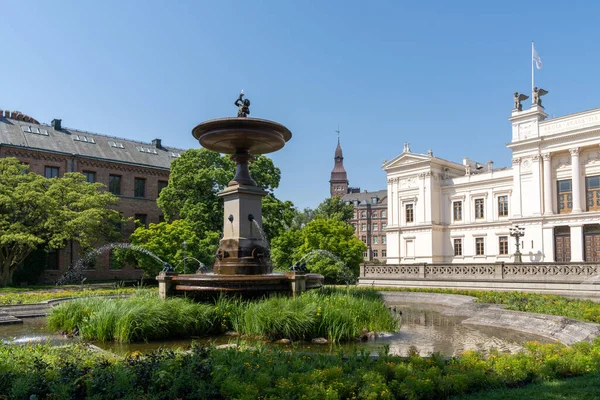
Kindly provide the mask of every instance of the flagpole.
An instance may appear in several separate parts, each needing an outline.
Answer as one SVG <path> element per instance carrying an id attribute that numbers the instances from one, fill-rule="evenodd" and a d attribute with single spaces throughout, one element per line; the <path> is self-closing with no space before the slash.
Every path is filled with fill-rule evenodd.
<path id="1" fill-rule="evenodd" d="M 532 91 L 533 93 L 534 85 L 534 43 L 532 40 L 532 46 L 531 63 L 532 81 Z"/>

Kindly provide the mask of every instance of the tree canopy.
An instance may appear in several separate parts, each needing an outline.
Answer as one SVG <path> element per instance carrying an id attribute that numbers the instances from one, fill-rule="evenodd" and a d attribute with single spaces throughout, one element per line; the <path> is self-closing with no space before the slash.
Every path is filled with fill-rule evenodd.
<path id="1" fill-rule="evenodd" d="M 330 197 L 332 198 L 327 198 L 314 210 L 313 214 L 313 218 L 317 218 L 319 217 L 329 219 L 336 219 L 340 221 L 347 222 L 353 218 L 354 208 L 353 204 L 347 204 L 339 197 Z"/>
<path id="2" fill-rule="evenodd" d="M 10 283 L 14 272 L 24 259 L 38 248 L 43 246 L 53 249 L 64 247 L 70 240 L 76 241 L 84 251 L 101 239 L 115 240 L 119 235 L 115 225 L 121 221 L 120 213 L 108 207 L 117 204 L 118 198 L 110 193 L 99 190 L 105 186 L 99 183 L 88 183 L 83 175 L 78 173 L 67 173 L 61 178 L 48 179 L 38 174 L 28 173 L 28 166 L 22 164 L 15 158 L 2 158 L 0 162 L 0 287 Z"/>
<path id="3" fill-rule="evenodd" d="M 363 260 L 362 254 L 366 249 L 366 245 L 356 237 L 352 226 L 334 218 L 316 218 L 300 230 L 291 230 L 284 233 L 271 242 L 271 257 L 273 264 L 281 269 L 287 269 L 295 263 L 303 259 L 307 262 L 307 267 L 310 272 L 323 274 L 329 282 L 338 282 L 357 277 L 360 264 Z"/>

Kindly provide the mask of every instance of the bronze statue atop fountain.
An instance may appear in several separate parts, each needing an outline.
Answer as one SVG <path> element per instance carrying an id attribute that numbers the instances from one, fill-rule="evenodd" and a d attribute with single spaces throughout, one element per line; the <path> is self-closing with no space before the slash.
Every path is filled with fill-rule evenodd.
<path id="1" fill-rule="evenodd" d="M 237 118 L 248 117 L 246 116 L 250 114 L 249 105 L 250 107 L 250 100 L 248 99 L 243 99 L 244 94 L 243 89 L 238 98 L 234 103 L 238 108 Z"/>

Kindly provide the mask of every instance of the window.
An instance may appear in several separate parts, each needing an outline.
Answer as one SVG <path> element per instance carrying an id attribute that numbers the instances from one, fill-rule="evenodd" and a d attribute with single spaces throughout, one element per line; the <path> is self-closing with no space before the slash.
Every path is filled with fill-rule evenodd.
<path id="1" fill-rule="evenodd" d="M 162 190 L 166 187 L 167 187 L 168 183 L 167 181 L 158 181 L 158 192 L 157 197 L 159 196 Z"/>
<path id="2" fill-rule="evenodd" d="M 362 234 L 361 239 L 365 244 L 366 242 L 366 237 L 367 236 L 363 235 Z"/>
<path id="3" fill-rule="evenodd" d="M 557 182 L 558 207 L 558 214 L 570 213 L 572 209 L 573 205 L 572 194 L 572 183 L 570 179 L 568 180 L 562 180 Z"/>
<path id="4" fill-rule="evenodd" d="M 46 166 L 45 169 L 45 177 L 48 178 L 53 178 L 58 177 L 59 173 L 59 168 L 57 167 L 52 167 Z"/>
<path id="5" fill-rule="evenodd" d="M 384 230 L 386 229 L 387 225 L 387 223 L 382 223 L 381 225 L 381 229 Z"/>
<path id="6" fill-rule="evenodd" d="M 121 194 L 121 176 L 117 175 L 109 175 L 109 190 L 112 194 L 119 195 Z"/>
<path id="7" fill-rule="evenodd" d="M 462 239 L 454 239 L 454 255 L 457 256 L 462 256 Z"/>
<path id="8" fill-rule="evenodd" d="M 414 221 L 414 215 L 413 204 L 406 204 L 405 207 L 405 219 L 407 223 L 415 222 Z"/>
<path id="9" fill-rule="evenodd" d="M 145 197 L 145 192 L 146 180 L 142 178 L 135 178 L 134 181 L 134 197 L 141 197 L 141 198 Z"/>
<path id="10" fill-rule="evenodd" d="M 162 215 L 159 215 L 158 219 L 159 223 L 165 222 L 165 220 L 164 215 L 160 214 Z M 356 226 L 354 226 L 355 228 L 356 230 Z"/>
<path id="11" fill-rule="evenodd" d="M 382 244 L 386 244 L 387 242 L 386 238 L 388 237 L 384 235 L 382 237 Z"/>
<path id="12" fill-rule="evenodd" d="M 377 231 L 379 230 L 379 226 L 376 222 L 374 225 L 373 223 L 373 227 L 372 229 L 373 231 Z"/>
<path id="13" fill-rule="evenodd" d="M 475 241 L 476 248 L 475 255 L 480 256 L 485 255 L 484 240 L 484 238 L 476 238 Z"/>
<path id="14" fill-rule="evenodd" d="M 586 178 L 586 195 L 587 211 L 600 211 L 600 176 L 591 176 Z"/>
<path id="15" fill-rule="evenodd" d="M 372 203 L 373 205 L 377 204 L 378 198 L 376 197 L 372 197 Z"/>
<path id="16" fill-rule="evenodd" d="M 372 251 L 373 255 L 373 258 L 378 258 L 378 250 L 374 250 Z"/>
<path id="17" fill-rule="evenodd" d="M 454 201 L 453 204 L 453 213 L 454 221 L 461 221 L 462 219 L 462 201 Z"/>
<path id="18" fill-rule="evenodd" d="M 378 218 L 378 213 L 377 212 L 373 212 L 372 217 L 373 218 Z"/>
<path id="19" fill-rule="evenodd" d="M 499 196 L 498 199 L 498 216 L 500 217 L 504 217 L 508 216 L 508 197 L 509 196 L 505 195 L 503 196 Z"/>
<path id="20" fill-rule="evenodd" d="M 365 252 L 367 251 L 363 252 L 363 258 L 367 258 L 367 252 Z"/>
<path id="21" fill-rule="evenodd" d="M 355 232 L 357 229 L 357 225 L 353 223 L 352 225 Z"/>
<path id="22" fill-rule="evenodd" d="M 366 223 L 362 223 L 361 226 L 361 231 L 366 231 L 367 229 L 367 225 Z"/>
<path id="23" fill-rule="evenodd" d="M 147 214 L 135 214 L 135 218 L 134 216 L 135 221 L 146 228 L 148 227 L 147 222 Z"/>
<path id="24" fill-rule="evenodd" d="M 83 171 L 83 175 L 85 176 L 87 182 L 91 183 L 95 183 L 96 179 L 96 174 L 95 172 L 87 171 Z"/>
<path id="25" fill-rule="evenodd" d="M 363 211 L 361 213 L 361 218 L 366 218 L 366 213 L 367 212 Z"/>
<path id="26" fill-rule="evenodd" d="M 502 255 L 508 255 L 508 236 L 500 236 L 499 239 L 499 254 Z"/>
<path id="27" fill-rule="evenodd" d="M 484 218 L 484 199 L 475 199 L 475 218 L 478 219 Z"/>
<path id="28" fill-rule="evenodd" d="M 381 254 L 383 258 L 387 257 L 387 251 L 386 249 L 382 249 Z"/>
<path id="29" fill-rule="evenodd" d="M 379 237 L 378 236 L 374 236 L 373 239 L 373 244 L 378 244 L 379 240 Z"/>
<path id="30" fill-rule="evenodd" d="M 387 217 L 387 213 L 384 209 L 384 211 L 381 211 L 381 216 L 382 218 L 386 218 Z"/>

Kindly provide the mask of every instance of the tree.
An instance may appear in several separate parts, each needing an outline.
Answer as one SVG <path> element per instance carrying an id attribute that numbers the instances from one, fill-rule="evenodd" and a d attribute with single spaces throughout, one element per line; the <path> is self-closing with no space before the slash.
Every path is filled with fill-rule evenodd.
<path id="1" fill-rule="evenodd" d="M 220 234 L 216 232 L 197 232 L 185 218 L 168 223 L 150 224 L 148 228 L 142 226 L 138 227 L 130 237 L 131 244 L 139 246 L 153 253 L 161 259 L 170 264 L 180 273 L 193 273 L 199 268 L 198 260 L 205 265 L 213 265 Z M 139 268 L 144 270 L 146 276 L 153 277 L 159 273 L 163 266 L 150 256 L 131 250 L 118 251 L 118 261 L 135 262 Z M 184 254 L 186 258 L 187 271 L 184 271 Z M 181 245 L 186 242 L 186 249 Z"/>
<path id="2" fill-rule="evenodd" d="M 294 263 L 303 260 L 307 262 L 307 267 L 310 272 L 319 273 L 325 276 L 326 280 L 332 282 L 338 282 L 346 280 L 349 276 L 353 278 L 357 277 L 360 264 L 363 260 L 362 255 L 366 249 L 366 245 L 355 237 L 352 226 L 336 219 L 317 218 L 306 225 L 303 229 L 286 232 L 274 240 L 271 245 L 272 249 L 271 253 L 273 264 L 282 269 L 286 269 Z"/>
<path id="3" fill-rule="evenodd" d="M 262 212 L 263 216 L 262 221 L 262 227 L 268 239 L 271 240 L 289 230 L 297 213 L 296 209 L 291 201 L 281 201 L 271 194 L 269 194 L 262 199 Z"/>
<path id="4" fill-rule="evenodd" d="M 161 191 L 158 201 L 158 205 L 163 212 L 167 221 L 182 218 L 193 224 L 195 229 L 199 231 L 214 231 L 221 232 L 223 223 L 223 200 L 218 195 L 228 184 L 233 178 L 236 164 L 227 156 L 204 149 L 192 149 L 185 152 L 172 163 L 168 186 Z M 259 187 L 271 192 L 278 187 L 280 178 L 280 171 L 268 157 L 258 156 L 255 161 L 250 164 L 250 172 Z M 263 213 L 267 218 L 269 213 Z"/>
<path id="5" fill-rule="evenodd" d="M 340 221 L 347 222 L 353 218 L 354 208 L 352 204 L 347 204 L 339 197 L 333 197 L 327 198 L 314 210 L 313 218 L 319 217 L 329 219 L 336 219 Z"/>
<path id="6" fill-rule="evenodd" d="M 99 183 L 88 183 L 83 175 L 78 173 L 67 173 L 61 178 L 48 179 L 42 176 L 28 172 L 28 167 L 14 158 L 0 159 L 0 287 L 11 283 L 14 272 L 27 256 L 42 246 L 54 249 L 62 248 L 71 240 L 75 241 L 85 250 L 90 248 L 101 239 L 114 239 L 119 236 L 116 226 L 121 220 L 120 212 L 107 208 L 117 203 L 118 198 L 110 193 L 99 190 L 105 186 Z"/>

